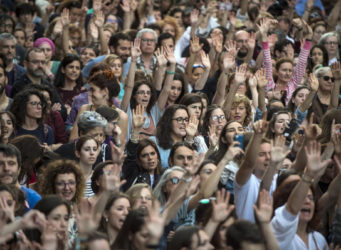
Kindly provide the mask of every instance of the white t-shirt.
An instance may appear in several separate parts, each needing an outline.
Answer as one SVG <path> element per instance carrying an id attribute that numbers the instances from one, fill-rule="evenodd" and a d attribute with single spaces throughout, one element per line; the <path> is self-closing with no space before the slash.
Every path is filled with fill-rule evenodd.
<path id="1" fill-rule="evenodd" d="M 235 205 L 236 213 L 239 219 L 243 219 L 255 222 L 253 205 L 256 203 L 258 197 L 260 186 L 261 180 L 257 178 L 253 173 L 248 180 L 243 186 L 239 186 L 236 182 L 236 178 L 234 181 L 234 193 Z M 277 175 L 275 175 L 273 179 L 272 183 L 270 187 L 270 194 L 271 196 L 276 187 Z"/>
<path id="2" fill-rule="evenodd" d="M 287 211 L 285 205 L 283 205 L 275 210 L 275 215 L 271 221 L 271 225 L 278 243 L 281 250 L 316 250 L 329 249 L 328 245 L 324 237 L 319 232 L 315 231 L 308 234 L 308 242 L 309 246 L 307 246 L 300 237 L 296 234 L 299 221 L 299 215 L 294 215 Z"/>

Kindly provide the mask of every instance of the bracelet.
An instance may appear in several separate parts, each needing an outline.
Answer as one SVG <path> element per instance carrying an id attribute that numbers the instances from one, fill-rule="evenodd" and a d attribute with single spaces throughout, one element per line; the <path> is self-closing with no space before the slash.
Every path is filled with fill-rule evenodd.
<path id="1" fill-rule="evenodd" d="M 175 74 L 175 71 L 169 71 L 167 68 L 166 73 L 172 75 L 170 74 Z"/>
<path id="2" fill-rule="evenodd" d="M 313 178 L 310 180 L 305 177 L 305 175 L 302 175 L 301 180 L 306 183 L 310 185 L 312 185 L 314 183 L 314 179 Z"/>

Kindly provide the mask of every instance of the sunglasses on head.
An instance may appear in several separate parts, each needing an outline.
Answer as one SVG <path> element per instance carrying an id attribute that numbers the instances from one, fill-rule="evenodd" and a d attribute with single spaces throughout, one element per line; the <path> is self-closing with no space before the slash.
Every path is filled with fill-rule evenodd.
<path id="1" fill-rule="evenodd" d="M 332 80 L 330 81 L 334 82 L 335 80 L 335 78 L 333 77 L 325 76 L 321 77 L 326 81 Z"/>
<path id="2" fill-rule="evenodd" d="M 170 180 L 172 183 L 173 184 L 178 184 L 180 180 L 178 177 L 172 177 L 174 178 L 170 178 Z"/>

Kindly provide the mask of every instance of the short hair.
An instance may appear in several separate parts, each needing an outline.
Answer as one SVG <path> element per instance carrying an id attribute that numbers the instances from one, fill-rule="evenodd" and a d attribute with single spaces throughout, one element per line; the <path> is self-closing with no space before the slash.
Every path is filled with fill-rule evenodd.
<path id="1" fill-rule="evenodd" d="M 293 43 L 287 39 L 280 39 L 282 40 L 278 40 L 275 44 L 274 48 L 274 52 L 277 51 L 282 52 L 287 45 L 292 45 L 290 46 L 294 47 Z"/>
<path id="2" fill-rule="evenodd" d="M 318 69 L 314 71 L 315 76 L 318 78 L 324 76 L 326 73 L 331 72 L 331 68 L 329 67 L 322 67 L 318 68 Z"/>
<path id="3" fill-rule="evenodd" d="M 195 148 L 194 144 L 191 144 L 185 141 L 181 141 L 183 142 L 178 142 L 173 145 L 170 152 L 168 160 L 174 162 L 174 158 L 176 150 L 180 147 L 186 147 L 192 151 L 196 151 L 196 146 Z"/>
<path id="4" fill-rule="evenodd" d="M 21 3 L 23 4 L 19 4 L 15 9 L 15 13 L 17 17 L 18 17 L 24 14 L 29 14 L 33 15 L 35 11 L 34 7 L 31 4 L 27 3 Z"/>
<path id="5" fill-rule="evenodd" d="M 100 188 L 97 182 L 100 179 L 98 178 L 104 174 L 103 169 L 108 165 L 110 165 L 115 164 L 112 161 L 108 160 L 109 161 L 102 162 L 96 165 L 94 169 L 93 173 L 91 177 L 91 186 L 92 190 L 96 195 L 100 190 Z"/>
<path id="6" fill-rule="evenodd" d="M 255 224 L 249 221 L 243 220 L 239 220 L 234 223 L 230 226 L 228 228 L 226 232 L 226 242 L 227 246 L 231 246 L 234 250 L 238 250 L 242 249 L 242 245 L 244 242 L 248 242 L 256 244 L 264 244 L 264 240 L 263 240 L 261 232 L 258 226 Z"/>
<path id="7" fill-rule="evenodd" d="M 89 250 L 89 244 L 94 241 L 100 240 L 104 240 L 108 242 L 109 245 L 109 240 L 108 236 L 103 233 L 94 231 L 95 232 L 93 232 L 87 237 L 85 249 L 83 250 Z"/>
<path id="8" fill-rule="evenodd" d="M 0 36 L 0 44 L 1 44 L 3 40 L 12 40 L 16 43 L 17 42 L 15 36 L 9 33 L 1 33 Z"/>
<path id="9" fill-rule="evenodd" d="M 15 28 L 15 22 L 13 18 L 13 17 L 7 14 L 0 14 L 0 21 L 1 23 L 5 23 L 6 20 L 10 20 L 12 23 L 12 30 L 16 29 Z"/>
<path id="10" fill-rule="evenodd" d="M 339 41 L 338 36 L 338 34 L 334 31 L 332 32 L 328 32 L 322 35 L 319 41 L 320 46 L 321 45 L 324 45 L 327 39 L 327 38 L 332 37 L 336 37 Z"/>
<path id="11" fill-rule="evenodd" d="M 107 89 L 108 91 L 108 99 L 111 101 L 112 98 L 118 96 L 118 95 L 120 91 L 120 84 L 113 74 L 113 72 L 110 68 L 110 71 L 108 71 L 104 70 L 103 72 L 94 74 L 94 75 L 90 77 L 89 82 L 95 85 L 101 89 L 102 90 Z"/>
<path id="12" fill-rule="evenodd" d="M 38 188 L 40 194 L 44 197 L 51 194 L 56 194 L 55 186 L 55 182 L 58 175 L 63 174 L 74 174 L 76 181 L 76 190 L 75 197 L 72 199 L 77 203 L 79 203 L 83 197 L 85 185 L 85 178 L 83 172 L 75 162 L 71 160 L 67 160 L 61 159 L 62 160 L 57 160 L 50 163 L 48 165 L 43 171 L 41 175 L 39 175 Z"/>
<path id="13" fill-rule="evenodd" d="M 282 58 L 278 59 L 280 60 L 277 60 L 275 67 L 277 71 L 279 70 L 280 66 L 284 63 L 291 63 L 293 66 L 293 60 L 289 58 L 285 57 Z"/>
<path id="14" fill-rule="evenodd" d="M 0 144 L 0 153 L 7 157 L 15 157 L 17 160 L 18 166 L 20 167 L 22 162 L 21 153 L 18 148 L 13 145 L 9 144 Z"/>
<path id="15" fill-rule="evenodd" d="M 33 47 L 31 48 L 30 48 L 26 51 L 25 56 L 25 61 L 29 61 L 31 59 L 29 58 L 31 53 L 33 52 L 38 53 L 44 53 L 44 51 L 40 48 Z"/>
<path id="16" fill-rule="evenodd" d="M 152 33 L 154 35 L 155 39 L 156 42 L 158 38 L 158 37 L 156 33 L 153 29 L 145 28 L 143 29 L 142 29 L 138 32 L 136 36 L 137 38 L 141 38 L 144 33 Z"/>
<path id="17" fill-rule="evenodd" d="M 99 106 L 95 111 L 105 118 L 108 121 L 106 122 L 110 122 L 116 119 L 118 119 L 120 118 L 119 114 L 116 110 L 111 108 L 107 106 Z"/>
<path id="18" fill-rule="evenodd" d="M 124 33 L 121 32 L 117 33 L 110 37 L 108 44 L 110 46 L 114 47 L 116 49 L 118 47 L 120 39 L 121 40 L 126 40 L 130 41 L 129 36 Z"/>
<path id="19" fill-rule="evenodd" d="M 79 131 L 79 135 L 82 131 L 83 134 L 86 134 L 91 130 L 96 127 L 100 127 L 105 128 L 107 124 L 107 121 L 98 113 L 94 111 L 85 111 L 80 115 L 77 123 Z"/>
<path id="20" fill-rule="evenodd" d="M 175 231 L 175 233 L 172 238 L 167 247 L 167 249 L 171 250 L 174 249 L 181 249 L 184 247 L 189 248 L 187 249 L 192 249 L 191 244 L 192 246 L 192 240 L 194 235 L 196 235 L 198 239 L 198 246 L 200 242 L 200 233 L 199 235 L 200 228 L 197 226 L 184 226 Z"/>
<path id="21" fill-rule="evenodd" d="M 161 47 L 162 43 L 162 41 L 168 39 L 172 39 L 175 46 L 175 40 L 174 36 L 168 33 L 161 33 L 159 37 L 158 36 L 158 40 L 157 44 L 158 42 L 158 47 Z"/>

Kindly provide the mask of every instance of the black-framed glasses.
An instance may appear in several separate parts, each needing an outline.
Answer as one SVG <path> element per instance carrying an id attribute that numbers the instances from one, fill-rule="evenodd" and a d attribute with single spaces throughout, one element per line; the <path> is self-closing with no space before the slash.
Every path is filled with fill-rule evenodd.
<path id="1" fill-rule="evenodd" d="M 154 39 L 142 39 L 140 40 L 144 43 L 154 43 L 157 41 Z"/>
<path id="2" fill-rule="evenodd" d="M 181 180 L 177 177 L 172 177 L 174 178 L 170 178 L 169 181 L 171 181 L 172 185 L 173 183 L 174 185 L 179 183 L 180 181 Z"/>
<path id="3" fill-rule="evenodd" d="M 76 182 L 75 181 L 72 181 L 68 182 L 56 182 L 56 186 L 58 186 L 60 188 L 65 188 L 66 186 L 70 187 L 74 187 L 76 184 Z"/>
<path id="4" fill-rule="evenodd" d="M 335 78 L 333 77 L 325 76 L 321 77 L 323 78 L 323 80 L 327 81 L 331 80 L 333 83 L 335 80 Z"/>
<path id="5" fill-rule="evenodd" d="M 34 101 L 32 101 L 27 103 L 31 104 L 30 105 L 38 107 L 39 106 L 41 106 L 43 108 L 46 106 L 44 105 L 40 102 Z"/>
<path id="6" fill-rule="evenodd" d="M 136 94 L 139 95 L 151 95 L 151 91 L 147 91 L 141 90 L 143 91 L 136 91 Z"/>
<path id="7" fill-rule="evenodd" d="M 175 120 L 177 123 L 181 124 L 190 122 L 189 121 L 189 118 L 187 117 L 188 118 L 178 117 L 171 120 Z"/>
<path id="8" fill-rule="evenodd" d="M 216 122 L 217 121 L 221 121 L 225 120 L 225 115 L 219 115 L 221 116 L 215 115 L 214 115 L 210 118 L 212 118 L 212 120 Z"/>

